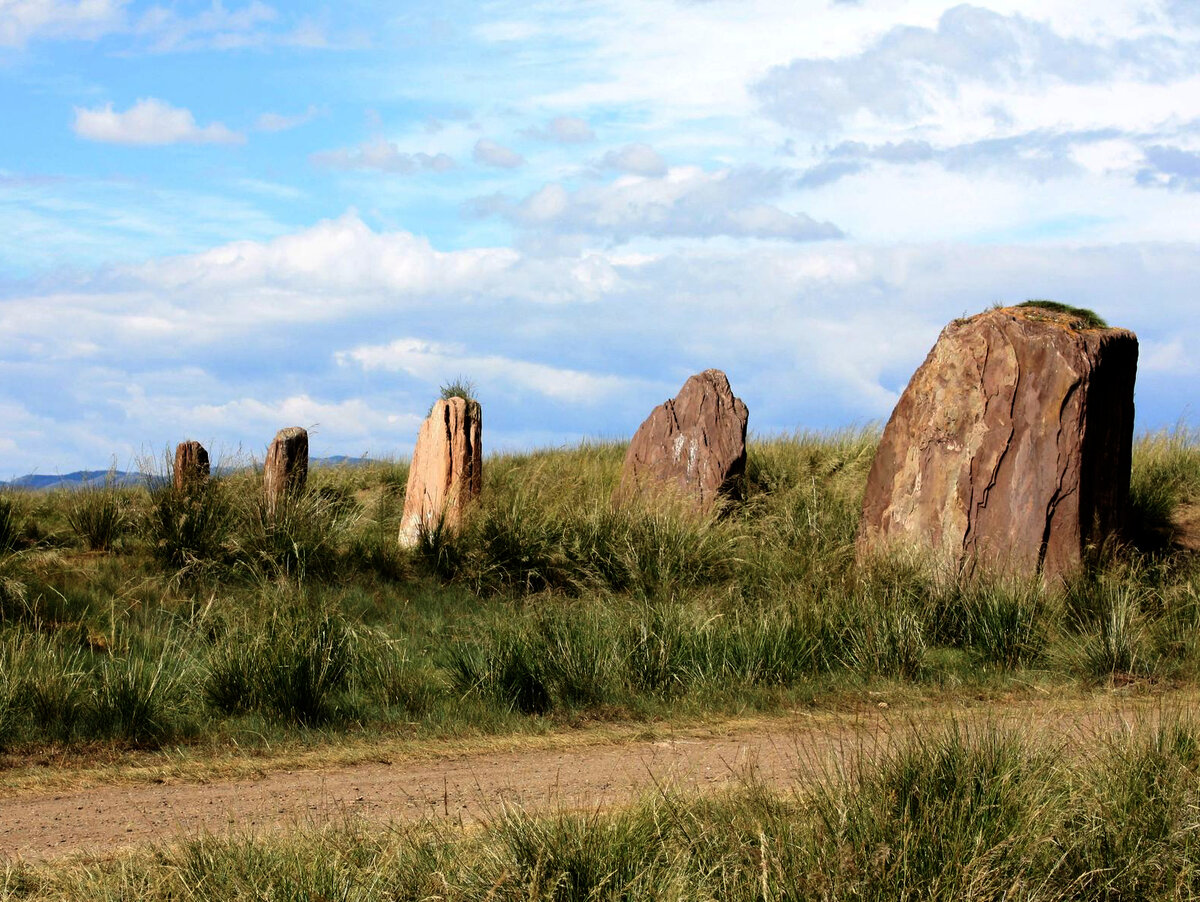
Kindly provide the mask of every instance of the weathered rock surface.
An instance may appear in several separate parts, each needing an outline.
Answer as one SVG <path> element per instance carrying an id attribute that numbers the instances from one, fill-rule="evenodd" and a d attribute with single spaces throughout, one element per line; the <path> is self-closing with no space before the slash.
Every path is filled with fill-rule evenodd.
<path id="1" fill-rule="evenodd" d="M 1085 547 L 1102 541 L 1121 528 L 1128 504 L 1133 426 L 1133 395 L 1138 349 L 1136 335 L 1123 329 L 1092 328 L 1069 314 L 1025 306 L 995 309 L 948 325 L 906 389 L 887 424 L 868 479 L 858 537 L 859 556 L 896 546 L 927 550 L 940 565 L 972 571 L 978 566 L 1015 575 L 1065 576 L 1078 567 Z"/>
<path id="2" fill-rule="evenodd" d="M 737 497 L 740 478 L 745 472 L 748 412 L 745 404 L 733 394 L 726 375 L 720 370 L 710 369 L 688 378 L 677 396 L 654 409 L 633 436 L 624 461 L 618 495 L 624 497 L 665 489 L 693 502 L 701 511 L 710 509 L 719 497 Z"/>
<path id="3" fill-rule="evenodd" d="M 438 401 L 421 427 L 411 463 L 399 536 L 400 545 L 411 547 L 417 544 L 421 528 L 432 529 L 441 521 L 447 528 L 456 530 L 461 526 L 462 514 L 469 502 L 480 494 L 482 487 L 482 417 L 479 402 L 458 397 Z"/>
<path id="4" fill-rule="evenodd" d="M 308 469 L 308 433 L 303 427 L 289 427 L 280 430 L 270 445 L 264 465 L 263 476 L 264 489 L 268 510 L 273 511 L 276 505 L 287 496 L 301 494 L 305 487 Z"/>
<path id="5" fill-rule="evenodd" d="M 210 472 L 210 462 L 208 453 L 201 443 L 194 441 L 185 441 L 177 445 L 173 470 L 173 485 L 176 491 L 182 492 L 189 491 L 201 485 L 208 479 Z"/>

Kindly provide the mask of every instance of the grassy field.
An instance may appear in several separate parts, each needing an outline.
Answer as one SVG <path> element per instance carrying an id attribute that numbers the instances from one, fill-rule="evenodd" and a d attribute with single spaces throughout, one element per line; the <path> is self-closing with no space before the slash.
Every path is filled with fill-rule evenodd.
<path id="1" fill-rule="evenodd" d="M 253 468 L 217 479 L 200 495 L 180 496 L 159 479 L 134 490 L 96 484 L 77 491 L 0 494 L 0 753 L 8 767 L 51 752 L 60 762 L 133 750 L 182 750 L 193 755 L 286 742 L 334 744 L 367 736 L 456 737 L 553 730 L 591 721 L 646 722 L 778 711 L 886 686 L 920 694 L 1019 691 L 1024 687 L 1193 684 L 1200 670 L 1200 555 L 1182 546 L 1175 523 L 1200 500 L 1200 442 L 1185 430 L 1141 437 L 1135 451 L 1133 525 L 1125 543 L 1098 550 L 1089 569 L 1063 590 L 996 580 L 932 576 L 911 560 L 855 567 L 853 541 L 861 494 L 878 435 L 868 431 L 754 440 L 749 451 L 745 502 L 704 519 L 677 508 L 610 504 L 624 449 L 616 443 L 489 458 L 483 494 L 460 535 L 432 534 L 412 553 L 398 550 L 396 536 L 407 470 L 403 462 L 316 469 L 308 493 L 268 518 Z"/>

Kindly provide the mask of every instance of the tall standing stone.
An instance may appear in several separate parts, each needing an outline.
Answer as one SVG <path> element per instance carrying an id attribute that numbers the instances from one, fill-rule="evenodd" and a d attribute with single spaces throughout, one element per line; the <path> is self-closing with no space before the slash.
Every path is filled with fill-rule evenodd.
<path id="1" fill-rule="evenodd" d="M 708 511 L 720 497 L 737 497 L 741 477 L 745 473 L 748 412 L 745 404 L 733 394 L 726 375 L 716 368 L 689 377 L 676 397 L 655 408 L 633 436 L 624 461 L 618 495 L 622 497 L 666 490 L 692 502 L 699 510 Z"/>
<path id="2" fill-rule="evenodd" d="M 208 479 L 210 472 L 209 456 L 202 444 L 196 441 L 187 441 L 177 444 L 173 470 L 173 487 L 178 492 L 187 492 L 200 486 Z"/>
<path id="3" fill-rule="evenodd" d="M 273 512 L 277 504 L 286 497 L 302 493 L 306 483 L 308 467 L 308 433 L 303 427 L 289 427 L 280 430 L 270 445 L 264 465 L 263 476 L 264 490 L 268 511 Z"/>
<path id="4" fill-rule="evenodd" d="M 410 468 L 399 536 L 400 545 L 411 547 L 417 545 L 421 528 L 432 529 L 439 523 L 456 531 L 461 525 L 463 512 L 468 503 L 480 494 L 482 487 L 482 415 L 479 403 L 459 396 L 437 401 L 420 429 Z"/>
<path id="5" fill-rule="evenodd" d="M 1014 575 L 1060 577 L 1078 568 L 1086 547 L 1102 542 L 1122 526 L 1128 504 L 1133 428 L 1133 395 L 1138 350 L 1137 337 L 1127 330 L 1109 328 L 1066 310 L 1023 305 L 992 310 L 948 325 L 902 395 L 888 423 L 868 477 L 858 537 L 859 556 L 888 548 L 907 547 L 927 551 L 940 566 L 971 571 L 977 566 Z"/>

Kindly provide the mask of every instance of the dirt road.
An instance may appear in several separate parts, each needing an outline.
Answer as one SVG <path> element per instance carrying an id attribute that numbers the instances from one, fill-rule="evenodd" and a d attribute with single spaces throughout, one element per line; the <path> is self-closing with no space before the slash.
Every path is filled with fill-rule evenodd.
<path id="1" fill-rule="evenodd" d="M 259 778 L 201 783 L 106 786 L 49 794 L 26 794 L 0 801 L 0 858 L 46 859 L 74 852 L 102 854 L 149 841 L 168 841 L 201 833 L 262 832 L 323 823 L 352 814 L 383 824 L 437 817 L 470 823 L 486 819 L 508 804 L 535 811 L 611 806 L 665 786 L 704 792 L 750 775 L 780 790 L 802 785 L 845 764 L 856 754 L 887 746 L 924 725 L 942 723 L 952 716 L 968 725 L 988 722 L 1043 735 L 1069 749 L 1085 749 L 1124 724 L 1156 718 L 1162 710 L 1186 711 L 1198 700 L 1193 692 L 1127 698 L 1116 692 L 1066 700 L 1044 699 L 993 706 L 928 706 L 900 709 L 869 702 L 852 714 L 797 714 L 728 734 L 716 729 L 691 730 L 653 741 L 461 755 L 449 750 L 440 760 L 400 760 L 332 769 L 267 773 Z"/>

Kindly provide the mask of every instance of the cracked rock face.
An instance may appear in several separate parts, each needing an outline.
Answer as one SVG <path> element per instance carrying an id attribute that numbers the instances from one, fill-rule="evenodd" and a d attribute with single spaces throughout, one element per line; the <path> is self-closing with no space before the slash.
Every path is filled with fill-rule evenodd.
<path id="1" fill-rule="evenodd" d="M 445 527 L 456 530 L 460 527 L 464 507 L 482 491 L 481 407 L 476 401 L 455 397 L 436 402 L 430 414 L 421 426 L 410 468 L 399 536 L 400 544 L 407 547 L 417 545 L 421 528 L 434 529 L 441 521 Z"/>
<path id="2" fill-rule="evenodd" d="M 858 537 L 859 556 L 893 547 L 927 550 L 940 565 L 971 571 L 978 566 L 1018 576 L 1064 577 L 1078 567 L 1085 548 L 1103 541 L 1122 526 L 1128 501 L 1133 427 L 1133 395 L 1138 349 L 1136 336 L 1128 330 L 1086 327 L 1072 315 L 1034 307 L 994 309 L 948 325 L 908 385 L 887 424 L 867 482 Z"/>
<path id="3" fill-rule="evenodd" d="M 278 502 L 288 495 L 302 494 L 306 484 L 308 468 L 309 445 L 307 430 L 301 427 L 289 427 L 279 430 L 269 448 L 263 470 L 263 481 L 268 511 L 273 512 Z"/>
<path id="4" fill-rule="evenodd" d="M 709 369 L 688 379 L 677 396 L 656 408 L 637 430 L 630 444 L 623 466 L 618 496 L 622 497 L 665 489 L 676 492 L 703 510 L 709 510 L 720 496 L 735 497 L 739 487 L 739 479 L 745 471 L 748 412 L 744 403 L 733 395 L 726 375 L 721 370 Z"/>

